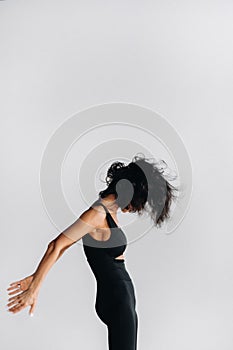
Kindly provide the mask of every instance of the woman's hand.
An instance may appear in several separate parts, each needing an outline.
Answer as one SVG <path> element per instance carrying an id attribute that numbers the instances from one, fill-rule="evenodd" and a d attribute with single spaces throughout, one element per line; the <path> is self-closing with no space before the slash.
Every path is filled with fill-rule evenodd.
<path id="1" fill-rule="evenodd" d="M 37 302 L 38 294 L 39 293 L 32 292 L 29 288 L 30 285 L 33 279 L 33 275 L 31 275 L 19 281 L 14 282 L 9 285 L 12 286 L 7 289 L 8 290 L 12 290 L 12 292 L 7 293 L 10 295 L 18 293 L 20 291 L 22 291 L 22 293 L 16 295 L 8 299 L 8 301 L 11 301 L 6 305 L 9 307 L 8 311 L 11 312 L 16 313 L 20 311 L 24 308 L 28 306 L 31 306 L 29 311 L 29 315 L 32 316 Z"/>
<path id="2" fill-rule="evenodd" d="M 8 295 L 12 295 L 18 293 L 19 291 L 23 291 L 27 290 L 32 281 L 34 276 L 33 277 L 33 274 L 21 280 L 14 282 L 11 283 L 9 288 L 7 289 L 8 291 L 13 290 L 13 291 L 8 293 Z"/>

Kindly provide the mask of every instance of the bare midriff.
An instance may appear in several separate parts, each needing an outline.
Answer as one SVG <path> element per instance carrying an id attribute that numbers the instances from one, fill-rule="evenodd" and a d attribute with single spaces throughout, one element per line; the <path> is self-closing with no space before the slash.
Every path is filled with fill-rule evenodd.
<path id="1" fill-rule="evenodd" d="M 122 255 L 119 256 L 114 259 L 119 260 L 124 260 L 124 256 Z"/>

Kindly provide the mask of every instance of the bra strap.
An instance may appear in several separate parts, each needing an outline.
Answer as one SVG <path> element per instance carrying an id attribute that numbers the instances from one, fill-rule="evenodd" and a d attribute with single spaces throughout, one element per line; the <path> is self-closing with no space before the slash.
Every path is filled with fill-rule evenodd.
<path id="1" fill-rule="evenodd" d="M 99 202 L 99 204 L 103 206 L 106 212 L 107 215 L 108 213 L 108 216 L 106 216 L 110 221 L 110 222 L 109 226 L 112 227 L 118 227 L 118 226 L 110 213 L 107 208 L 103 204 Z"/>
<path id="2" fill-rule="evenodd" d="M 107 214 L 110 214 L 108 210 L 105 206 L 104 204 L 103 206 L 103 204 L 99 202 L 98 204 L 102 205 L 104 208 Z"/>

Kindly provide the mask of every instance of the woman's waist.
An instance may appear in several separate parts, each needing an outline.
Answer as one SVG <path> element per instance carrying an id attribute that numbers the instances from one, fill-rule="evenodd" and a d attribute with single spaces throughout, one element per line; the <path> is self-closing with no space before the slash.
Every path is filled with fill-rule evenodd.
<path id="1" fill-rule="evenodd" d="M 128 271 L 127 270 L 124 262 L 119 260 L 114 261 L 114 257 L 113 259 L 110 263 L 110 261 L 106 264 L 101 264 L 95 265 L 97 264 L 90 263 L 90 265 L 94 274 L 96 278 L 97 282 L 102 282 L 106 283 L 111 281 L 113 282 L 121 280 L 126 280 L 131 281 L 131 278 Z"/>
<path id="2" fill-rule="evenodd" d="M 103 282 L 106 283 L 110 282 L 114 283 L 120 281 L 131 281 L 131 278 L 127 270 L 125 269 L 119 269 L 119 268 L 111 271 L 107 271 L 109 272 L 105 274 L 102 274 L 98 280 L 99 282 Z"/>

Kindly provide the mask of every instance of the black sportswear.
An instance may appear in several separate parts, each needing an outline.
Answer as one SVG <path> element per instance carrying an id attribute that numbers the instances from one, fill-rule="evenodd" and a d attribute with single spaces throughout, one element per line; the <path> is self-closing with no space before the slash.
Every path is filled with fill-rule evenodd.
<path id="1" fill-rule="evenodd" d="M 137 350 L 137 344 L 138 317 L 135 309 L 136 305 L 136 301 L 133 282 L 126 268 L 124 259 L 114 259 L 125 252 L 127 241 L 125 234 L 117 225 L 106 207 L 100 201 L 96 204 L 102 205 L 106 212 L 106 219 L 111 232 L 110 238 L 106 241 L 95 240 L 89 233 L 82 237 L 84 252 L 90 267 L 96 279 L 97 285 L 97 291 L 95 305 L 96 312 L 101 321 L 107 326 L 108 332 L 108 340 L 109 350 Z"/>

